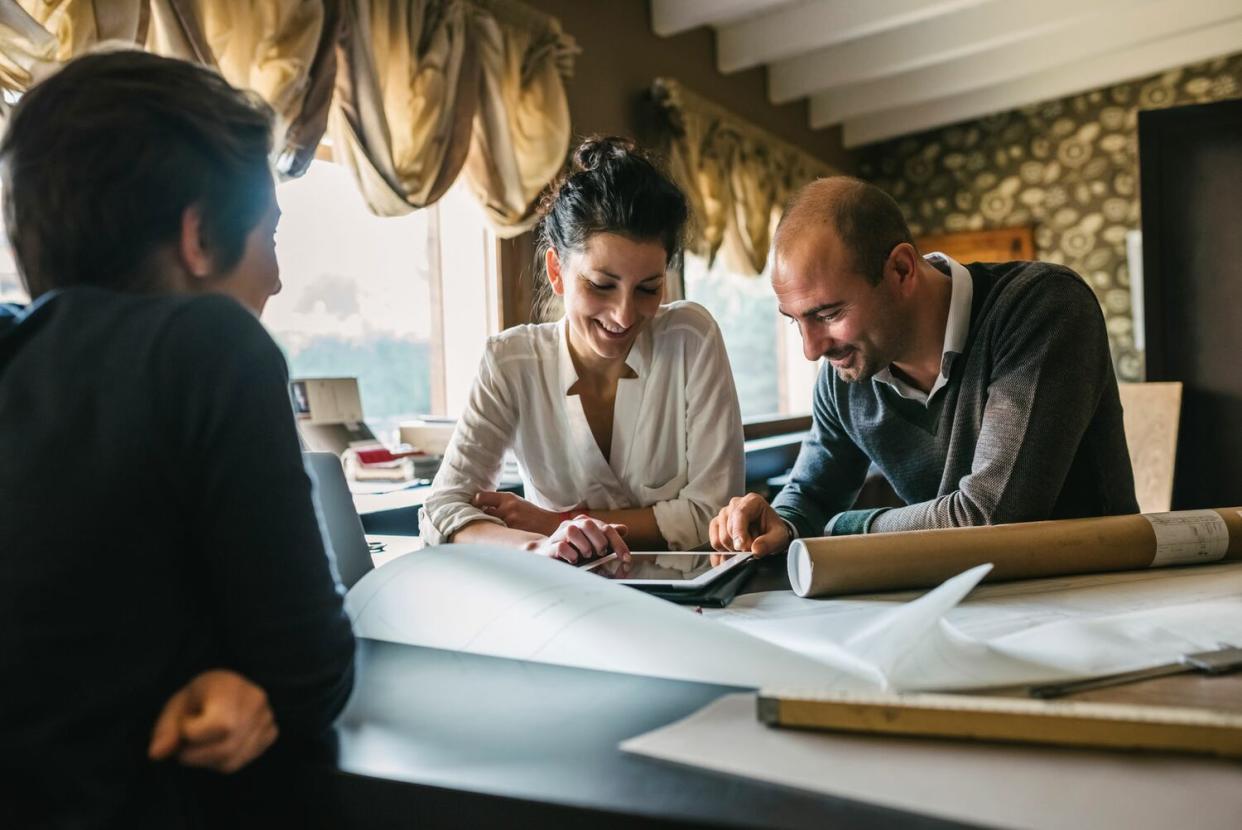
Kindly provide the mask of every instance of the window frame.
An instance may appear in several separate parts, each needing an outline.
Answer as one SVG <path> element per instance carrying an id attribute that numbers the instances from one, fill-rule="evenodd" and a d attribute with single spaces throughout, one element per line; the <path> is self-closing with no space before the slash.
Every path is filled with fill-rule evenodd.
<path id="1" fill-rule="evenodd" d="M 795 407 L 790 403 L 794 388 L 802 389 L 805 375 L 818 373 L 819 361 L 810 369 L 801 365 L 806 361 L 796 355 L 790 355 L 800 336 L 778 316 L 773 319 L 773 336 L 776 342 L 778 382 L 777 411 L 743 417 L 744 438 L 748 440 L 804 432 L 810 428 L 810 394 L 799 394 L 798 398 L 806 399 L 805 407 Z M 694 255 L 686 251 L 676 269 L 670 269 L 670 274 L 674 275 L 680 299 L 694 300 L 686 294 L 685 257 Z M 813 381 L 805 387 L 813 393 Z M 746 279 L 740 275 L 732 274 L 731 278 Z M 754 279 L 768 279 L 761 275 Z"/>

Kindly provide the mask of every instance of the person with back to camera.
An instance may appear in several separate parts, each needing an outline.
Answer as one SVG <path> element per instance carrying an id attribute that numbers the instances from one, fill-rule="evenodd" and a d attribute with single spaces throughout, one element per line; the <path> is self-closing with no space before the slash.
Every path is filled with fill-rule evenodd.
<path id="1" fill-rule="evenodd" d="M 662 305 L 669 266 L 679 256 L 689 207 L 679 188 L 627 140 L 595 137 L 578 146 L 569 168 L 544 198 L 538 231 L 539 253 L 551 290 L 564 301 L 564 316 L 558 322 L 515 327 L 489 339 L 474 385 L 421 516 L 421 532 L 427 543 L 495 543 L 575 562 L 613 552 L 628 558 L 629 549 L 688 550 L 706 543 L 710 518 L 744 487 L 743 440 L 737 397 L 720 330 L 705 308 L 688 301 Z M 517 456 L 527 498 L 496 491 L 504 455 L 511 447 Z"/>
<path id="2" fill-rule="evenodd" d="M 270 163 L 272 111 L 205 68 L 131 50 L 82 56 L 22 95 L 0 147 L 6 222 L 30 306 L 0 306 L 0 726 L 0 827 L 304 826 L 315 821 L 310 789 L 296 786 L 309 758 L 332 761 L 332 725 L 352 689 L 354 639 L 325 550 L 293 421 L 283 356 L 256 318 L 279 284 L 273 239 L 278 215 Z"/>

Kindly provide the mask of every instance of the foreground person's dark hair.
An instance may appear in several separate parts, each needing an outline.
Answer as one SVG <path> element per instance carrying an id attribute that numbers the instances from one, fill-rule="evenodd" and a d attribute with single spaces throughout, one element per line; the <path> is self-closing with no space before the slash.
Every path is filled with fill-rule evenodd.
<path id="1" fill-rule="evenodd" d="M 87 284 L 130 291 L 160 290 L 166 278 L 149 262 L 154 249 L 179 239 L 183 212 L 194 204 L 200 209 L 203 240 L 218 270 L 229 270 L 240 260 L 248 233 L 257 225 L 270 204 L 272 180 L 268 157 L 271 146 L 272 111 L 256 97 L 235 89 L 209 68 L 135 51 L 90 54 L 74 60 L 26 93 L 13 111 L 0 151 L 4 188 L 5 220 L 23 278 L 32 299 L 51 289 Z"/>

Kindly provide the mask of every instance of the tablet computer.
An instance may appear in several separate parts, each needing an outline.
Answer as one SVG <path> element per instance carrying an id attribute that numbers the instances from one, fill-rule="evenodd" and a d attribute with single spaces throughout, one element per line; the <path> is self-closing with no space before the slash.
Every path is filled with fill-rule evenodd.
<path id="1" fill-rule="evenodd" d="M 750 553 L 737 553 L 713 568 L 708 552 L 660 552 L 639 551 L 631 553 L 631 561 L 628 569 L 612 554 L 580 566 L 582 570 L 588 570 L 603 577 L 637 587 L 692 591 L 700 590 L 741 565 L 751 557 Z"/>

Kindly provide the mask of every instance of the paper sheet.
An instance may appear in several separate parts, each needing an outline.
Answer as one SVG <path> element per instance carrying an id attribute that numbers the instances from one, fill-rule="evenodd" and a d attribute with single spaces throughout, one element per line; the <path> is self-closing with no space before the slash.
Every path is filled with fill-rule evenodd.
<path id="1" fill-rule="evenodd" d="M 1079 750 L 829 734 L 768 728 L 757 721 L 754 694 L 727 695 L 685 720 L 622 743 L 622 750 L 665 760 L 911 811 L 992 826 L 1019 828 L 1162 830 L 1190 825 L 1200 830 L 1237 829 L 1242 811 L 1242 764 L 1187 756 L 1110 753 Z"/>
<path id="2" fill-rule="evenodd" d="M 912 594 L 899 594 L 847 600 L 801 599 L 782 591 L 741 597 L 730 608 L 711 613 L 712 618 L 785 648 L 813 655 L 827 644 L 846 650 L 877 667 L 891 687 L 900 690 L 955 690 L 1053 681 L 1164 664 L 1189 651 L 1211 650 L 1221 642 L 1242 643 L 1242 566 L 1232 565 L 1049 579 L 978 587 L 957 605 L 947 608 L 944 600 L 961 594 L 971 570 L 938 588 L 943 614 L 918 616 L 922 626 L 905 624 L 899 637 L 895 625 Z"/>
<path id="3" fill-rule="evenodd" d="M 588 668 L 702 682 L 755 687 L 769 683 L 851 689 L 882 689 L 883 679 L 873 666 L 829 645 L 810 657 L 774 645 L 633 589 L 584 572 L 560 562 L 507 549 L 456 545 L 432 548 L 395 560 L 365 575 L 346 596 L 346 609 L 359 636 L 445 649 Z"/>
<path id="4" fill-rule="evenodd" d="M 834 689 L 957 690 L 1055 681 L 1163 664 L 1187 652 L 1215 649 L 1220 642 L 1242 643 L 1242 564 L 1122 574 L 1063 578 L 977 587 L 988 566 L 971 569 L 921 596 L 905 594 L 840 601 L 802 599 L 783 593 L 739 598 L 729 610 L 701 616 L 561 563 L 508 550 L 452 545 L 402 557 L 367 575 L 349 594 L 346 605 L 359 635 L 432 647 L 651 676 L 754 687 L 779 684 Z"/>

